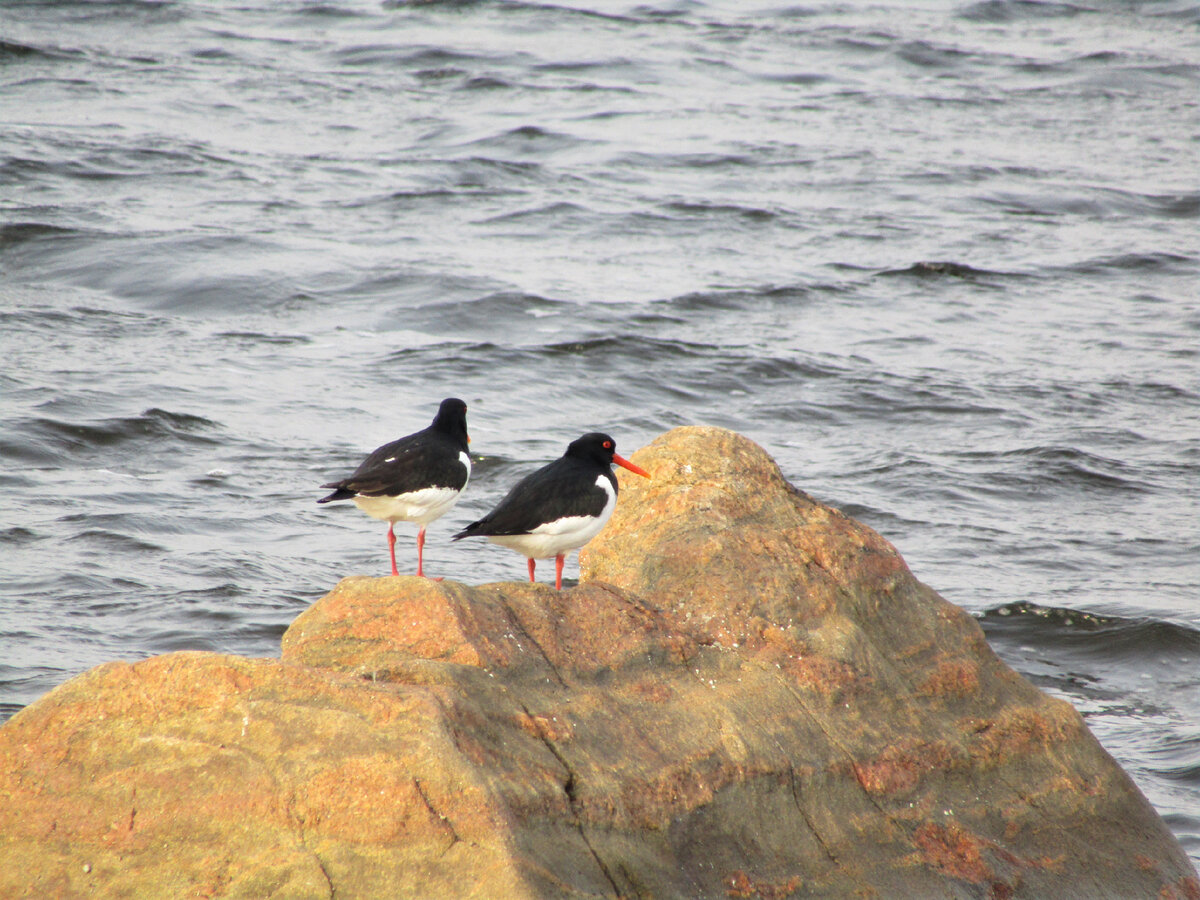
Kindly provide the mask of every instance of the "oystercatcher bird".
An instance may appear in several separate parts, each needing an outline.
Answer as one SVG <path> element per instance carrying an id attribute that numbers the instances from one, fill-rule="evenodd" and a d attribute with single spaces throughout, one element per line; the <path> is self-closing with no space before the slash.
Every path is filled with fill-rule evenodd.
<path id="1" fill-rule="evenodd" d="M 384 445 L 373 451 L 347 479 L 321 486 L 335 491 L 316 502 L 321 503 L 350 499 L 369 516 L 389 522 L 388 541 L 393 575 L 399 575 L 396 563 L 394 525 L 398 520 L 418 523 L 417 548 L 418 556 L 417 575 L 423 577 L 423 550 L 426 526 L 450 510 L 467 484 L 471 471 L 466 420 L 467 404 L 458 398 L 447 398 L 442 402 L 430 427 Z"/>
<path id="2" fill-rule="evenodd" d="M 605 433 L 588 433 L 570 443 L 564 455 L 518 482 L 491 512 L 452 537 L 455 541 L 470 536 L 484 536 L 493 542 L 527 556 L 530 581 L 535 581 L 535 559 L 555 558 L 556 565 L 556 588 L 561 590 L 563 565 L 567 552 L 582 546 L 602 530 L 615 509 L 618 489 L 617 481 L 611 467 L 614 463 L 643 477 L 651 477 L 647 472 L 616 454 L 614 439 Z"/>

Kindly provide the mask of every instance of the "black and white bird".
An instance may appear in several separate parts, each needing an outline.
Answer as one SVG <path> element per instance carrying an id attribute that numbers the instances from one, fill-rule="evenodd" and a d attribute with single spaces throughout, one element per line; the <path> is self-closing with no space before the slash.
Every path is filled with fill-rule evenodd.
<path id="1" fill-rule="evenodd" d="M 450 510 L 467 484 L 471 473 L 465 402 L 456 398 L 448 398 L 442 402 L 430 427 L 384 445 L 373 451 L 348 478 L 321 486 L 335 491 L 316 502 L 321 503 L 351 499 L 363 511 L 374 518 L 389 521 L 388 540 L 393 575 L 399 575 L 396 563 L 394 525 L 398 520 L 418 523 L 417 548 L 418 558 L 417 575 L 423 577 L 423 554 L 426 526 Z"/>
<path id="2" fill-rule="evenodd" d="M 492 511 L 454 536 L 454 541 L 470 536 L 484 536 L 493 542 L 527 556 L 530 581 L 535 581 L 535 560 L 554 558 L 556 563 L 556 588 L 561 590 L 563 565 L 567 553 L 584 545 L 603 529 L 615 509 L 618 489 L 617 481 L 611 467 L 615 464 L 644 477 L 651 477 L 647 472 L 616 454 L 614 439 L 605 433 L 589 433 L 571 442 L 563 456 L 519 481 Z"/>

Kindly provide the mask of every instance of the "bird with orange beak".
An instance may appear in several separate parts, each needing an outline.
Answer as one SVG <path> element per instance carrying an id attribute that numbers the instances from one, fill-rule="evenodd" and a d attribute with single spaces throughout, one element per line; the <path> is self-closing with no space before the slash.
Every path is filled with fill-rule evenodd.
<path id="1" fill-rule="evenodd" d="M 595 432 L 584 435 L 569 444 L 563 456 L 520 480 L 491 512 L 454 535 L 454 540 L 472 536 L 483 536 L 495 543 L 527 556 L 530 582 L 535 581 L 535 560 L 554 558 L 556 565 L 556 588 L 561 590 L 565 554 L 583 546 L 601 531 L 612 515 L 617 502 L 618 484 L 611 466 L 615 464 L 646 478 L 651 477 L 647 472 L 615 453 L 615 440 L 607 434 Z"/>

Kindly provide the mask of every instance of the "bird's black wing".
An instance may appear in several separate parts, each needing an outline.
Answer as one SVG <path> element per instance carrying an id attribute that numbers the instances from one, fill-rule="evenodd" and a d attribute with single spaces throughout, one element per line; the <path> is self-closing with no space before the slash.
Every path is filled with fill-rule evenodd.
<path id="1" fill-rule="evenodd" d="M 428 429 L 386 444 L 373 451 L 349 478 L 323 486 L 370 496 L 386 495 L 393 496 L 432 487 L 442 487 L 460 490 L 465 486 L 470 472 L 459 457 L 460 450 L 452 440 Z"/>
<path id="2" fill-rule="evenodd" d="M 540 525 L 565 517 L 599 515 L 607 501 L 607 493 L 596 483 L 596 476 L 603 475 L 564 456 L 520 480 L 491 512 L 456 535 L 454 539 L 475 535 L 517 535 L 530 533 Z"/>

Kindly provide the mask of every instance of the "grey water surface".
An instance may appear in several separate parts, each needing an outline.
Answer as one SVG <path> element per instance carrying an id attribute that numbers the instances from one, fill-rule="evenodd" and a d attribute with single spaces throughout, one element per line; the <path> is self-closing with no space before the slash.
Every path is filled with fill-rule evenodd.
<path id="1" fill-rule="evenodd" d="M 918 577 L 977 616 L 1001 657 L 1044 689 L 1072 702 L 1200 862 L 1200 4 L 1183 0 L 841 2 L 224 0 L 4 0 L 0 12 L 0 706 L 3 717 L 97 663 L 190 648 L 271 657 L 288 622 L 344 575 L 387 573 L 385 527 L 350 507 L 317 507 L 318 485 L 346 474 L 373 447 L 426 425 L 443 396 L 466 398 L 477 468 L 460 506 L 429 529 L 427 570 L 474 583 L 525 577 L 522 558 L 485 542 L 450 544 L 449 536 L 585 430 L 608 430 L 625 456 L 676 424 L 713 424 L 741 431 L 766 447 L 796 486 L 868 523 L 896 545 Z M 399 559 L 415 563 L 413 529 L 400 527 Z"/>

